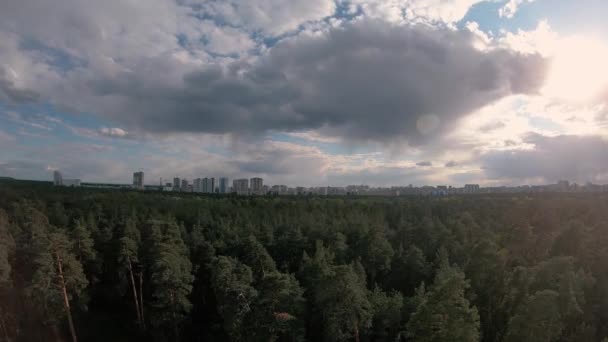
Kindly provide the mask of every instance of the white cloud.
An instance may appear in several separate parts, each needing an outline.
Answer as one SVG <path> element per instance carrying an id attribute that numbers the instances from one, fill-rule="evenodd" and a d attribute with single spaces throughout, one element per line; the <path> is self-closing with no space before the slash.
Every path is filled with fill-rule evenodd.
<path id="1" fill-rule="evenodd" d="M 302 132 L 293 132 L 287 133 L 288 135 L 299 138 L 315 142 L 328 143 L 340 143 L 341 139 L 336 137 L 324 135 L 316 131 L 306 131 Z"/>
<path id="2" fill-rule="evenodd" d="M 122 138 L 127 137 L 129 133 L 125 130 L 120 128 L 113 128 L 103 127 L 99 130 L 102 135 L 113 137 L 118 137 Z"/>
<path id="3" fill-rule="evenodd" d="M 202 5 L 202 11 L 209 15 L 217 17 L 231 25 L 241 27 L 252 32 L 260 31 L 266 35 L 277 36 L 295 30 L 301 25 L 307 22 L 316 21 L 332 16 L 335 11 L 335 4 L 334 0 L 292 0 L 288 1 L 280 0 L 249 0 L 245 1 L 235 0 L 211 1 L 187 0 L 186 3 L 193 5 Z"/>
<path id="4" fill-rule="evenodd" d="M 413 21 L 453 23 L 462 19 L 467 13 L 472 6 L 486 0 L 340 0 L 345 4 L 358 7 L 362 10 L 365 15 L 375 18 L 381 18 L 393 22 Z"/>
<path id="5" fill-rule="evenodd" d="M 536 0 L 508 0 L 508 1 L 503 7 L 499 9 L 499 16 L 501 17 L 512 18 L 516 13 L 521 5 L 526 2 L 532 2 Z"/>

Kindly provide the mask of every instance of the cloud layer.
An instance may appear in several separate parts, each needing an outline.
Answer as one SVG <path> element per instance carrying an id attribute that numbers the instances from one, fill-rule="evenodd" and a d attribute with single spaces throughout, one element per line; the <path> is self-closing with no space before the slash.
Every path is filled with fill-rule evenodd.
<path id="1" fill-rule="evenodd" d="M 489 0 L 151 0 L 145 2 L 54 0 L 0 1 L 0 142 L 10 146 L 0 160 L 0 173 L 32 175 L 42 179 L 50 167 L 67 167 L 76 177 L 115 180 L 129 175 L 129 169 L 145 168 L 150 179 L 178 175 L 185 177 L 222 174 L 230 177 L 259 175 L 290 184 L 314 185 L 368 182 L 383 185 L 410 183 L 470 182 L 482 177 L 492 181 L 507 180 L 601 179 L 605 165 L 584 159 L 585 147 L 595 151 L 603 147 L 606 105 L 576 106 L 540 98 L 555 42 L 561 37 L 543 20 L 533 32 L 484 32 L 476 22 L 463 22 L 472 6 Z M 500 1 L 501 12 L 491 15 L 511 18 L 528 0 Z M 576 148 L 578 169 L 561 164 L 556 151 Z"/>
<path id="2" fill-rule="evenodd" d="M 0 82 L 1 93 L 12 102 L 34 101 L 39 93 L 42 100 L 76 112 L 93 112 L 133 131 L 164 133 L 187 132 L 259 135 L 272 131 L 301 131 L 324 128 L 326 134 L 354 141 L 407 141 L 414 144 L 423 143 L 451 130 L 462 116 L 508 95 L 536 93 L 543 81 L 545 61 L 538 55 L 525 55 L 498 47 L 481 50 L 474 46 L 477 36 L 469 31 L 421 24 L 393 23 L 384 20 L 362 19 L 313 31 L 304 31 L 264 49 L 250 41 L 254 31 L 274 35 L 295 29 L 304 23 L 325 18 L 335 12 L 334 3 L 292 2 L 294 7 L 277 9 L 273 1 L 258 1 L 238 6 L 228 1 L 170 3 L 154 0 L 147 10 L 152 18 L 111 1 L 86 10 L 77 4 L 48 6 L 27 0 L 22 4 L 6 7 L 6 13 L 24 21 L 7 20 L 7 26 L 19 29 L 8 66 L 12 70 L 22 54 L 31 65 L 47 65 L 34 75 L 24 76 L 23 89 L 18 91 L 9 81 Z M 425 16 L 449 19 L 457 8 L 465 8 L 475 1 L 451 1 L 445 3 L 446 13 L 423 12 Z M 51 12 L 64 21 L 38 22 L 21 32 L 23 24 L 32 21 L 31 14 L 34 10 Z M 405 1 L 398 3 L 414 13 L 431 7 L 426 1 Z M 255 47 L 259 53 L 244 57 L 223 58 L 212 55 L 251 50 Z M 201 17 L 202 12 L 241 28 L 215 26 L 214 22 Z M 130 12 L 137 18 L 135 24 L 125 20 Z M 299 13 L 298 20 L 290 19 L 288 13 Z M 16 74 L 29 73 L 26 64 Z M 266 19 L 275 17 L 287 20 L 283 23 Z M 76 18 L 93 16 L 89 22 Z M 113 11 L 122 12 L 118 17 L 110 16 Z M 163 10 L 171 13 L 157 17 Z"/>
<path id="3" fill-rule="evenodd" d="M 592 181 L 602 183 L 608 181 L 608 140 L 600 136 L 585 136 L 563 135 L 551 137 L 537 134 L 530 134 L 523 140 L 532 147 L 528 149 L 522 149 L 500 152 L 490 152 L 482 157 L 482 163 L 487 175 L 492 178 L 515 180 L 519 182 L 533 180 L 540 180 L 550 182 L 555 182 L 559 180 L 568 180 L 582 182 Z"/>

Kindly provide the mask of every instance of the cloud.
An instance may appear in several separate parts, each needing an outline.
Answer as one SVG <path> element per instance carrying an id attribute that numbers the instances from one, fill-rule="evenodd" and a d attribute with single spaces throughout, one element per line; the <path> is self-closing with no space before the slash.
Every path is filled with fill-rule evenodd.
<path id="1" fill-rule="evenodd" d="M 164 133 L 183 132 L 262 134 L 268 131 L 303 131 L 324 128 L 325 134 L 354 141 L 391 141 L 398 139 L 421 144 L 452 129 L 460 118 L 503 97 L 520 93 L 535 93 L 543 82 L 545 60 L 535 55 L 521 55 L 505 49 L 480 51 L 473 46 L 473 33 L 419 25 L 394 25 L 379 21 L 357 21 L 318 35 L 303 35 L 282 41 L 254 62 L 239 61 L 222 66 L 215 64 L 184 73 L 180 82 L 177 70 L 164 59 L 151 59 L 124 72 L 90 75 L 74 84 L 73 92 L 86 92 L 78 97 L 59 96 L 71 106 L 83 110 L 90 108 L 130 129 Z"/>
<path id="2" fill-rule="evenodd" d="M 343 186 L 355 184 L 368 184 L 376 186 L 405 186 L 409 184 L 423 185 L 434 183 L 429 177 L 428 172 L 422 171 L 418 168 L 403 166 L 382 166 L 358 168 L 338 171 L 329 170 L 327 174 L 327 184 L 335 186 Z"/>
<path id="3" fill-rule="evenodd" d="M 499 16 L 501 17 L 512 18 L 516 13 L 521 5 L 526 2 L 532 2 L 536 0 L 508 0 L 508 1 L 503 7 L 499 9 Z"/>
<path id="4" fill-rule="evenodd" d="M 531 134 L 524 138 L 525 143 L 532 145 L 532 148 L 506 151 L 493 151 L 485 154 L 480 158 L 486 176 L 495 179 L 508 179 L 522 181 L 539 179 L 548 182 L 554 182 L 562 179 L 581 182 L 591 181 L 598 182 L 608 181 L 608 142 L 603 136 L 585 136 L 561 135 L 552 137 L 536 134 Z"/>
<path id="5" fill-rule="evenodd" d="M 8 111 L 2 114 L 10 121 L 21 125 L 26 126 L 40 130 L 52 131 L 52 128 L 50 126 L 40 123 L 40 117 L 37 115 L 23 115 L 15 111 Z"/>
<path id="6" fill-rule="evenodd" d="M 104 127 L 100 128 L 99 133 L 105 136 L 123 138 L 127 137 L 129 134 L 126 130 L 119 128 L 113 128 Z"/>
<path id="7" fill-rule="evenodd" d="M 486 0 L 340 0 L 343 4 L 359 9 L 367 16 L 375 18 L 382 18 L 389 21 L 396 22 L 411 21 L 453 23 L 462 19 L 472 6 Z"/>
<path id="8" fill-rule="evenodd" d="M 506 127 L 506 125 L 505 123 L 500 121 L 495 121 L 497 122 L 490 122 L 479 127 L 479 129 L 480 131 L 485 133 L 489 132 Z"/>
<path id="9" fill-rule="evenodd" d="M 314 142 L 327 143 L 337 143 L 341 142 L 339 138 L 324 135 L 317 131 L 306 131 L 302 132 L 291 132 L 287 134 L 294 137 L 303 139 Z"/>
<path id="10" fill-rule="evenodd" d="M 317 21 L 333 15 L 336 9 L 334 0 L 293 0 L 289 1 L 277 0 L 250 0 L 246 1 L 234 0 L 213 0 L 209 1 L 193 0 L 184 0 L 183 3 L 192 6 L 198 12 L 207 16 L 212 16 L 233 26 L 242 27 L 249 31 L 256 32 L 260 31 L 266 35 L 277 36 L 295 30 L 306 22 Z"/>
<path id="11" fill-rule="evenodd" d="M 0 131 L 0 143 L 6 144 L 12 142 L 13 142 L 16 140 L 15 136 L 1 130 Z"/>
<path id="12" fill-rule="evenodd" d="M 454 161 L 450 161 L 445 164 L 446 169 L 447 168 L 452 168 L 458 166 L 458 165 L 459 164 Z"/>
<path id="13" fill-rule="evenodd" d="M 432 162 L 428 161 L 422 161 L 424 162 L 420 162 L 416 163 L 417 166 L 424 167 L 429 167 L 433 165 Z"/>
<path id="14" fill-rule="evenodd" d="M 270 131 L 297 132 L 323 129 L 323 135 L 350 142 L 409 142 L 415 145 L 438 139 L 457 125 L 459 119 L 473 111 L 512 94 L 536 92 L 543 81 L 545 61 L 537 55 L 523 55 L 501 47 L 479 51 L 474 45 L 478 38 L 473 32 L 437 25 L 394 24 L 383 20 L 359 19 L 312 33 L 307 31 L 284 37 L 274 46 L 261 48 L 267 38 L 334 15 L 336 3 L 329 0 L 289 1 L 278 6 L 277 0 L 225 1 L 180 1 L 150 0 L 145 6 L 113 0 L 103 1 L 86 7 L 76 0 L 62 0 L 50 4 L 32 0 L 0 4 L 0 31 L 10 29 L 5 49 L 0 49 L 0 56 L 20 76 L 19 89 L 38 95 L 38 100 L 74 112 L 91 112 L 131 133 L 202 133 L 244 135 L 262 135 Z M 396 0 L 391 3 L 412 15 L 451 21 L 463 16 L 476 0 Z M 339 2 L 339 6 L 371 6 L 374 1 Z M 34 13 L 48 13 L 42 19 Z"/>
<path id="15" fill-rule="evenodd" d="M 22 89 L 17 87 L 14 82 L 9 74 L 7 70 L 0 68 L 0 102 L 11 104 L 23 104 L 35 102 L 38 100 L 39 96 L 36 92 L 28 89 Z"/>

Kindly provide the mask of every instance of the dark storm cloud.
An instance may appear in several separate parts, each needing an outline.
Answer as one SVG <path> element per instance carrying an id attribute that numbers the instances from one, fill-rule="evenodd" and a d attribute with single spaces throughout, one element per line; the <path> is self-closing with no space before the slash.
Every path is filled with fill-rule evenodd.
<path id="1" fill-rule="evenodd" d="M 453 128 L 458 119 L 474 110 L 510 94 L 536 92 L 544 78 L 544 59 L 531 55 L 524 56 L 508 50 L 498 49 L 479 51 L 471 45 L 474 38 L 470 32 L 423 26 L 397 26 L 383 22 L 362 20 L 315 36 L 304 35 L 281 42 L 252 64 L 237 62 L 226 67 L 210 66 L 185 74 L 181 87 L 173 82 L 162 82 L 161 72 L 172 67 L 152 61 L 112 77 L 93 76 L 85 85 L 93 94 L 90 105 L 131 129 L 161 132 L 262 133 L 271 130 L 296 131 L 324 127 L 326 132 L 352 140 L 388 141 L 398 139 L 423 142 Z"/>
<path id="2" fill-rule="evenodd" d="M 608 181 L 608 141 L 599 136 L 579 136 L 565 135 L 550 137 L 536 134 L 532 134 L 523 139 L 525 143 L 531 144 L 535 147 L 529 150 L 499 151 L 491 152 L 482 156 L 482 165 L 487 176 L 491 178 L 504 178 L 517 180 L 539 178 L 552 182 L 562 179 L 581 182 L 590 181 Z"/>

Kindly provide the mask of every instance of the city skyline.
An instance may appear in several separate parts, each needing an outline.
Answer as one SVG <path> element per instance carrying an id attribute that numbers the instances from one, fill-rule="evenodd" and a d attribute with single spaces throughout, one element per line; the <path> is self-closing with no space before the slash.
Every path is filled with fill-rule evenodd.
<path id="1" fill-rule="evenodd" d="M 278 184 L 264 184 L 264 179 L 258 177 L 233 179 L 231 187 L 229 183 L 230 179 L 226 177 L 219 177 L 217 184 L 214 177 L 195 178 L 191 181 L 185 178 L 174 177 L 172 182 L 163 182 L 162 177 L 157 185 L 144 184 L 144 171 L 133 172 L 133 184 L 109 184 L 90 182 L 83 182 L 79 179 L 64 179 L 62 173 L 58 170 L 54 170 L 52 182 L 56 186 L 102 188 L 129 188 L 139 190 L 153 190 L 210 194 L 264 195 L 268 194 L 283 195 L 313 194 L 320 195 L 346 195 L 351 194 L 385 196 L 413 195 L 439 195 L 489 193 L 522 193 L 545 192 L 608 192 L 608 184 L 596 184 L 589 182 L 581 184 L 567 180 L 561 180 L 553 184 L 532 185 L 526 184 L 511 186 L 502 185 L 483 187 L 475 183 L 466 184 L 460 187 L 448 184 L 402 185 L 397 184 L 389 186 L 371 186 L 367 184 L 350 184 L 346 186 L 325 185 L 321 186 L 309 186 Z"/>
<path id="2" fill-rule="evenodd" d="M 191 180 L 202 175 L 222 175 L 231 179 L 259 177 L 274 183 L 309 186 L 361 184 L 388 186 L 395 184 L 478 184 L 485 186 L 555 183 L 564 178 L 576 183 L 608 184 L 608 76 L 604 71 L 608 53 L 607 2 L 595 0 L 294 0 L 202 1 L 151 0 L 144 2 L 104 1 L 92 4 L 88 2 L 23 0 L 0 3 L 0 176 L 46 180 L 55 168 L 69 171 L 68 179 L 84 179 L 94 182 L 131 183 L 134 170 L 146 170 L 146 184 L 178 174 Z"/>

